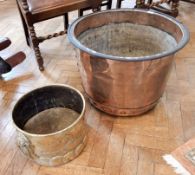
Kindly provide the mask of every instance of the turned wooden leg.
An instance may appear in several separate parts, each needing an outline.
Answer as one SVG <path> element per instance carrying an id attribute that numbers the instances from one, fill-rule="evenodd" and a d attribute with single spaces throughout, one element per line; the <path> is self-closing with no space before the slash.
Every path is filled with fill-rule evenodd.
<path id="1" fill-rule="evenodd" d="M 67 31 L 69 26 L 69 22 L 68 13 L 65 13 L 64 18 L 64 27 L 65 31 Z"/>
<path id="2" fill-rule="evenodd" d="M 24 31 L 26 42 L 29 47 L 30 45 L 30 40 L 29 35 L 28 28 L 25 21 L 19 6 L 17 1 L 16 0 L 17 4 L 18 7 L 19 11 L 19 12 L 21 19 Z"/>
<path id="3" fill-rule="evenodd" d="M 23 27 L 26 40 L 27 45 L 30 46 L 29 35 L 28 29 L 24 19 L 23 16 L 21 16 Z"/>
<path id="4" fill-rule="evenodd" d="M 112 0 L 108 0 L 107 10 L 111 9 L 112 7 Z"/>
<path id="5" fill-rule="evenodd" d="M 172 4 L 171 8 L 172 14 L 174 17 L 177 17 L 179 12 L 178 10 L 179 4 L 179 0 L 172 0 Z"/>
<path id="6" fill-rule="evenodd" d="M 83 9 L 79 9 L 78 14 L 79 17 L 83 16 Z"/>
<path id="7" fill-rule="evenodd" d="M 39 41 L 36 35 L 35 31 L 34 26 L 29 26 L 29 30 L 32 43 L 33 49 L 35 53 L 36 59 L 40 70 L 43 71 L 44 69 L 43 63 L 43 59 L 40 52 L 39 45 Z"/>
<path id="8" fill-rule="evenodd" d="M 121 8 L 122 0 L 117 0 L 117 3 L 116 8 Z"/>
<path id="9" fill-rule="evenodd" d="M 11 42 L 9 38 L 4 37 L 0 37 L 0 51 L 5 49 L 10 46 Z"/>
<path id="10" fill-rule="evenodd" d="M 145 8 L 145 0 L 136 0 L 136 4 L 135 8 Z"/>
<path id="11" fill-rule="evenodd" d="M 11 67 L 12 68 L 13 68 L 24 61 L 26 57 L 26 56 L 23 52 L 19 52 L 11 56 L 5 60 Z"/>

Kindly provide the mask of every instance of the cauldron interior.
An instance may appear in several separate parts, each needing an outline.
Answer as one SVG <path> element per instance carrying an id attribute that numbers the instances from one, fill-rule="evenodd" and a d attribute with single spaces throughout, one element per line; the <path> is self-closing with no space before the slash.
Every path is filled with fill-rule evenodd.
<path id="1" fill-rule="evenodd" d="M 170 35 L 168 33 L 150 26 L 145 25 L 141 25 L 129 23 L 110 23 L 106 25 L 88 30 L 80 34 L 78 38 L 82 44 L 91 49 L 97 52 L 106 54 L 110 55 L 128 57 L 135 57 L 148 56 L 160 53 L 166 51 L 172 50 L 177 44 L 176 40 Z"/>
<path id="2" fill-rule="evenodd" d="M 104 11 L 88 15 L 75 21 L 69 28 L 68 33 L 69 39 L 76 47 L 89 54 L 93 56 L 101 58 L 114 60 L 123 61 L 151 60 L 161 58 L 168 55 L 173 54 L 182 48 L 183 48 L 189 39 L 189 34 L 187 29 L 183 25 L 173 18 L 167 15 L 151 11 L 134 9 L 131 10 L 127 9 L 118 9 L 116 10 Z M 142 48 L 151 51 L 143 55 L 144 54 L 132 55 L 121 54 L 121 48 L 126 48 L 132 50 L 141 49 L 139 48 L 140 44 Z M 98 28 L 109 26 L 107 25 L 111 25 L 108 30 L 102 31 L 91 36 L 85 36 L 90 43 L 85 42 L 83 43 L 80 38 L 82 34 L 86 35 L 85 31 L 86 32 L 95 30 Z M 133 46 L 130 40 L 130 45 L 128 40 L 134 39 L 135 34 L 138 36 L 136 40 L 139 41 Z M 133 26 L 134 32 L 130 32 L 133 37 L 129 37 L 128 29 Z M 145 42 L 143 37 L 147 33 L 151 34 L 149 38 L 145 38 Z M 167 36 L 172 37 L 172 41 L 166 40 Z M 164 35 L 158 33 L 155 31 L 160 31 L 164 32 Z M 124 38 L 125 42 L 120 43 L 122 38 Z M 110 35 L 113 35 L 114 39 L 110 39 Z M 127 26 L 131 24 L 131 27 Z"/>

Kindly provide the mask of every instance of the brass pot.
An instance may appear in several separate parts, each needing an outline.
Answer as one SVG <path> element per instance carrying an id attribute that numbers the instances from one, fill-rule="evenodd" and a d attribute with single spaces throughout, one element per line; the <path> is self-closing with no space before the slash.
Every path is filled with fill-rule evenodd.
<path id="1" fill-rule="evenodd" d="M 80 50 L 79 65 L 83 85 L 86 93 L 91 103 L 100 110 L 113 115 L 125 116 L 142 114 L 151 109 L 155 106 L 162 95 L 164 91 L 173 60 L 174 54 L 185 46 L 189 39 L 189 33 L 185 26 L 170 16 L 152 11 L 137 9 L 118 9 L 116 10 L 102 11 L 85 16 L 74 21 L 69 28 L 68 35 L 70 41 L 74 46 Z M 160 29 L 151 35 L 153 39 L 160 48 L 162 37 L 157 35 L 159 30 L 160 31 L 164 32 L 175 40 L 175 46 L 169 48 L 169 46 L 165 44 L 166 50 L 149 55 L 139 56 L 120 56 L 120 51 L 117 56 L 117 51 L 128 45 L 127 41 L 125 45 L 121 40 L 121 46 L 120 43 L 121 38 L 129 37 L 128 33 L 121 35 L 130 29 L 129 25 L 135 25 L 144 26 L 142 30 L 134 30 L 140 38 L 140 45 L 143 41 L 145 27 L 148 26 L 154 28 L 151 30 Z M 85 31 L 95 31 L 96 29 L 110 25 L 114 25 L 107 31 L 103 31 L 93 35 L 86 36 L 90 34 Z M 111 42 L 109 42 L 109 36 L 114 32 L 120 30 L 120 23 L 122 26 L 124 22 L 126 27 L 120 34 L 113 34 Z M 90 48 L 80 40 L 81 35 L 88 37 L 87 43 L 91 43 Z M 105 47 L 109 47 L 116 53 L 112 54 L 101 52 Z M 119 28 L 113 29 L 115 25 L 119 25 Z M 149 43 L 144 46 L 148 48 Z"/>
<path id="2" fill-rule="evenodd" d="M 30 92 L 25 95 L 18 101 L 13 110 L 12 117 L 14 125 L 17 131 L 17 143 L 21 151 L 29 158 L 33 160 L 37 163 L 41 165 L 50 166 L 55 166 L 63 164 L 73 159 L 78 156 L 86 145 L 87 137 L 87 133 L 86 126 L 84 122 L 85 101 L 83 95 L 77 90 L 72 87 L 63 85 L 51 85 L 36 89 Z M 48 109 L 57 108 L 55 107 L 66 108 L 76 111 L 78 113 L 79 113 L 77 118 L 74 119 L 72 123 L 65 128 L 52 133 L 45 134 L 37 134 L 29 132 L 24 130 L 25 124 L 37 114 L 44 111 Z M 44 117 L 48 117 L 46 114 Z"/>

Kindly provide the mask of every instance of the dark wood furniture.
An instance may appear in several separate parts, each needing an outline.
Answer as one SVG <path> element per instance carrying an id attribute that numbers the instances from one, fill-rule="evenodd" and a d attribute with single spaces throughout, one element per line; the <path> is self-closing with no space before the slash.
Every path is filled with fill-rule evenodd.
<path id="1" fill-rule="evenodd" d="M 179 0 L 136 0 L 136 4 L 135 8 L 140 8 L 153 9 L 161 12 L 164 13 L 168 14 L 175 17 L 179 14 L 178 13 Z M 121 8 L 122 1 L 125 1 L 123 0 L 117 0 L 117 4 L 116 6 L 117 8 Z M 194 1 L 195 3 L 195 0 L 182 0 L 185 1 L 190 2 Z"/>
<path id="2" fill-rule="evenodd" d="M 111 9 L 112 5 L 112 0 L 102 0 L 101 5 L 99 7 L 107 6 L 106 7 L 107 10 Z M 84 11 L 89 10 L 92 8 L 90 7 L 86 7 L 88 8 L 80 9 L 79 10 L 79 14 L 77 15 L 82 16 L 83 16 L 84 12 Z M 100 9 L 99 8 L 99 10 L 100 10 Z"/>
<path id="3" fill-rule="evenodd" d="M 116 8 L 121 8 L 122 2 L 123 1 L 125 0 L 117 0 Z"/>
<path id="4" fill-rule="evenodd" d="M 43 61 L 43 59 L 40 52 L 39 45 L 39 44 L 45 40 L 50 39 L 54 37 L 60 36 L 65 34 L 67 29 L 68 23 L 68 12 L 70 12 L 76 10 L 88 8 L 90 7 L 94 9 L 98 9 L 101 4 L 102 0 L 54 0 L 56 1 L 50 0 L 16 0 L 21 17 L 25 34 L 27 43 L 29 45 L 31 45 L 34 50 L 38 65 L 40 70 L 44 70 Z M 37 37 L 37 35 L 35 31 L 34 24 L 39 22 L 59 16 L 63 16 L 62 15 L 64 16 L 65 28 L 63 31 L 46 36 L 42 37 Z"/>
<path id="5" fill-rule="evenodd" d="M 111 9 L 112 5 L 112 0 L 98 0 L 100 1 L 95 3 L 101 4 L 97 7 L 100 9 L 95 8 L 94 10 L 100 10 L 101 7 L 106 6 L 107 11 L 108 10 Z M 78 15 L 79 17 L 83 16 L 84 12 L 85 11 L 90 10 L 92 9 L 93 11 L 93 7 L 89 4 L 89 6 L 85 8 L 79 9 L 78 11 Z M 69 21 L 68 13 L 66 13 L 65 16 L 65 27 L 66 31 L 68 29 Z M 120 1 L 122 0 L 117 0 Z"/>
<path id="6" fill-rule="evenodd" d="M 0 77 L 3 74 L 7 73 L 13 69 L 11 68 L 13 68 L 17 65 L 21 63 L 25 58 L 26 57 L 24 53 L 23 52 L 19 52 L 15 54 L 4 60 L 4 59 L 0 57 Z M 8 38 L 2 37 L 0 37 L 0 51 L 1 51 L 7 48 L 11 43 L 11 42 Z"/>
<path id="7" fill-rule="evenodd" d="M 194 3 L 195 5 L 195 0 L 181 0 L 183 1 L 191 3 Z"/>
<path id="8" fill-rule="evenodd" d="M 148 0 L 147 2 L 144 0 L 136 0 L 136 8 L 144 8 L 153 9 L 161 12 L 164 13 L 168 14 L 174 17 L 177 17 L 178 16 L 178 12 L 179 0 Z"/>
<path id="9" fill-rule="evenodd" d="M 1 51 L 8 47 L 11 43 L 11 42 L 8 38 L 2 37 L 0 37 L 0 51 Z"/>

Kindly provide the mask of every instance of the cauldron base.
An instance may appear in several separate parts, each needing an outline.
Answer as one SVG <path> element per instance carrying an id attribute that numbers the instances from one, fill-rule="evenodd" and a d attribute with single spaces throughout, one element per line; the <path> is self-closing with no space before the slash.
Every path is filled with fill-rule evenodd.
<path id="1" fill-rule="evenodd" d="M 159 101 L 160 100 L 158 100 L 151 104 L 140 108 L 118 108 L 104 105 L 100 103 L 96 102 L 90 98 L 89 99 L 91 104 L 98 109 L 108 114 L 115 116 L 120 116 L 124 117 L 129 116 L 136 116 L 141 115 L 147 112 L 155 107 Z"/>

